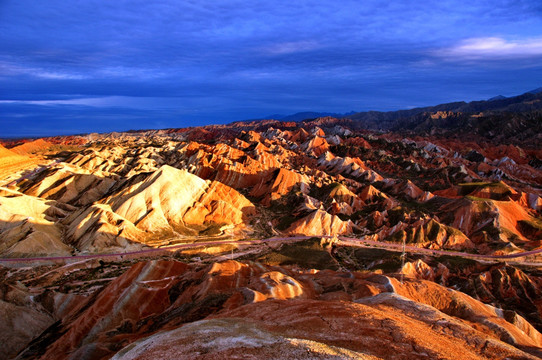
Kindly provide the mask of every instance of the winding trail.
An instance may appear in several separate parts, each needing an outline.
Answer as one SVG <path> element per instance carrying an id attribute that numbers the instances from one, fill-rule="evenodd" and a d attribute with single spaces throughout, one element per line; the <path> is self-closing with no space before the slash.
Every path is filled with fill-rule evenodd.
<path id="1" fill-rule="evenodd" d="M 537 254 L 542 254 L 542 248 L 530 251 L 501 255 L 491 255 L 475 254 L 455 251 L 443 250 L 438 250 L 415 247 L 415 246 L 406 245 L 405 248 L 406 252 L 426 253 L 432 255 L 443 255 L 465 257 L 489 260 L 488 259 L 494 260 L 503 259 L 514 259 Z M 337 245 L 348 246 L 364 246 L 362 247 L 371 246 L 391 250 L 402 251 L 403 245 L 398 243 L 380 242 L 375 241 L 344 237 L 340 236 Z"/>
<path id="2" fill-rule="evenodd" d="M 235 244 L 239 245 L 246 244 L 259 244 L 267 242 L 275 242 L 280 241 L 284 242 L 291 241 L 299 241 L 313 238 L 313 236 L 306 236 L 302 237 L 279 237 L 257 240 L 221 240 L 200 242 L 172 245 L 157 248 L 147 249 L 129 252 L 115 253 L 106 253 L 88 254 L 68 256 L 37 257 L 13 258 L 0 258 L 0 263 L 5 262 L 19 262 L 42 261 L 75 260 L 92 259 L 109 258 L 114 257 L 143 256 L 161 252 L 168 252 L 174 250 L 199 247 L 204 246 L 212 246 L 230 244 Z"/>
<path id="3" fill-rule="evenodd" d="M 137 251 L 118 253 L 88 254 L 69 256 L 34 257 L 22 258 L 0 258 L 0 263 L 19 263 L 57 261 L 62 261 L 66 260 L 75 261 L 89 259 L 103 259 L 117 257 L 134 257 L 150 255 L 162 252 L 165 253 L 173 250 L 184 249 L 206 246 L 212 246 L 229 244 L 242 245 L 249 245 L 273 242 L 295 242 L 317 237 L 332 239 L 336 237 L 325 235 L 320 236 L 275 237 L 266 239 L 228 240 L 223 240 L 207 241 L 172 245 L 159 248 L 146 249 Z M 542 254 L 542 248 L 535 250 L 511 254 L 501 255 L 484 255 L 453 251 L 427 249 L 408 245 L 404 247 L 407 253 L 419 253 L 431 255 L 443 255 L 454 256 L 484 260 L 499 260 L 516 259 L 531 255 Z M 404 245 L 395 243 L 380 242 L 340 236 L 333 243 L 338 246 L 366 247 L 377 248 L 393 251 L 402 251 Z"/>

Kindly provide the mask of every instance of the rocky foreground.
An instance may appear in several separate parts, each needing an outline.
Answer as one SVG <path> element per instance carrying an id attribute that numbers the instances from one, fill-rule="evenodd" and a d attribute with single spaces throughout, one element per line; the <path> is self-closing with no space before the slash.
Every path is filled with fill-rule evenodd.
<path id="1" fill-rule="evenodd" d="M 50 259 L 1 263 L 0 318 L 1 358 L 35 359 L 255 358 L 396 359 L 528 359 L 542 356 L 542 277 L 539 254 L 519 258 L 509 264 L 488 258 L 485 262 L 415 251 L 402 260 L 397 252 L 329 245 L 320 237 L 341 235 L 388 244 L 407 244 L 422 249 L 451 251 L 491 256 L 524 253 L 542 248 L 542 151 L 537 143 L 488 143 L 394 133 L 360 131 L 349 119 L 322 118 L 298 123 L 271 121 L 245 122 L 200 128 L 107 134 L 38 140 L 0 151 L 0 170 L 3 164 L 22 164 L 0 180 L 0 257 L 5 258 L 73 256 L 74 261 L 53 264 Z M 137 251 L 193 242 L 194 248 L 141 257 L 84 260 L 81 255 Z M 197 246 L 197 242 L 239 239 L 264 239 L 274 236 L 316 236 L 313 240 L 298 242 Z M 431 120 L 454 115 L 435 113 Z"/>
<path id="2" fill-rule="evenodd" d="M 402 283 L 396 278 L 375 273 L 326 270 L 304 270 L 294 266 L 273 266 L 251 261 L 228 261 L 206 265 L 191 265 L 173 260 L 138 261 L 134 265 L 118 264 L 80 263 L 43 272 L 33 280 L 13 281 L 24 276 L 25 270 L 4 272 L 3 306 L 4 328 L 3 337 L 8 347 L 3 349 L 4 356 L 14 356 L 23 348 L 16 359 L 52 358 L 105 359 L 197 358 L 202 359 L 222 358 L 385 359 L 441 358 L 452 359 L 533 359 L 541 355 L 542 336 L 526 319 L 512 311 L 505 311 L 483 303 L 463 293 L 426 280 L 420 280 L 410 277 Z M 79 286 L 68 289 L 66 277 L 78 273 Z M 111 271 L 127 265 L 123 274 L 111 280 Z M 93 283 L 98 286 L 100 277 L 106 284 L 84 292 L 80 289 Z M 36 290 L 49 289 L 36 295 Z"/>

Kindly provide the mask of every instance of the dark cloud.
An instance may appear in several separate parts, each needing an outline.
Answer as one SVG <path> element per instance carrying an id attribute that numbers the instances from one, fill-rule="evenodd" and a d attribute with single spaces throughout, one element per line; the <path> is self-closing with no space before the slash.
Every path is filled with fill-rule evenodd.
<path id="1" fill-rule="evenodd" d="M 456 100 L 473 100 L 500 94 L 511 95 L 540 86 L 542 51 L 540 6 L 531 1 L 363 1 L 298 1 L 286 4 L 238 1 L 46 1 L 0 1 L 0 121 L 4 134 L 49 134 L 53 131 L 68 132 L 108 131 L 142 127 L 177 127 L 230 121 L 276 113 L 311 111 L 389 110 Z"/>

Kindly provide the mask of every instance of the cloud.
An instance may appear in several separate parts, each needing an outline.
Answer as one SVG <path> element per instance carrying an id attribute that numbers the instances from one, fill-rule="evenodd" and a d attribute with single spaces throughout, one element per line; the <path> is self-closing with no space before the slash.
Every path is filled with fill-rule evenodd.
<path id="1" fill-rule="evenodd" d="M 33 115 L 33 124 L 51 123 L 51 130 L 76 127 L 84 118 L 89 129 L 139 127 L 155 120 L 170 126 L 192 125 L 207 121 L 222 122 L 262 116 L 271 113 L 290 113 L 307 110 L 339 112 L 354 110 L 390 110 L 412 105 L 427 105 L 450 100 L 467 100 L 515 93 L 540 86 L 542 67 L 539 62 L 542 22 L 540 7 L 531 0 L 475 1 L 469 0 L 413 1 L 346 0 L 342 1 L 250 2 L 239 0 L 187 1 L 75 1 L 50 0 L 37 4 L 32 0 L 0 1 L 0 89 L 0 129 L 21 127 L 20 116 Z M 141 123 L 131 124 L 133 118 L 141 119 Z M 501 59 L 488 64 L 484 59 Z"/>
<path id="2" fill-rule="evenodd" d="M 6 104 L 23 105 L 56 106 L 71 105 L 98 108 L 122 108 L 136 110 L 180 109 L 182 103 L 186 104 L 194 100 L 184 98 L 174 97 L 155 97 L 147 96 L 143 97 L 131 96 L 102 96 L 100 97 L 83 97 L 63 99 L 29 100 L 0 100 L 0 105 Z"/>
<path id="3" fill-rule="evenodd" d="M 443 58 L 448 58 L 452 60 L 496 60 L 519 59 L 524 59 L 538 57 L 542 57 L 542 38 L 533 38 L 521 40 L 509 40 L 499 37 L 482 37 L 466 39 L 451 47 L 440 49 L 432 54 Z"/>
<path id="4" fill-rule="evenodd" d="M 78 74 L 72 74 L 61 72 L 57 72 L 41 70 L 36 70 L 30 74 L 39 78 L 50 79 L 72 80 L 81 80 L 86 78 L 86 76 Z"/>
<path id="5" fill-rule="evenodd" d="M 123 102 L 123 100 L 128 97 L 117 96 L 110 96 L 106 97 L 82 98 L 69 99 L 51 100 L 0 100 L 0 104 L 17 104 L 40 105 L 45 106 L 68 105 L 81 105 L 95 107 L 107 107 L 116 105 Z"/>
<path id="6" fill-rule="evenodd" d="M 129 78 L 134 77 L 147 80 L 161 78 L 167 76 L 167 73 L 158 69 L 148 68 L 133 67 L 121 66 L 112 66 L 100 69 L 96 71 L 96 76 L 101 76 L 113 78 Z"/>
<path id="7" fill-rule="evenodd" d="M 264 48 L 262 52 L 274 55 L 279 55 L 290 54 L 314 50 L 319 48 L 321 46 L 317 42 L 313 41 L 292 41 L 290 42 L 282 42 L 274 44 Z"/>
<path id="8" fill-rule="evenodd" d="M 0 64 L 0 76 L 28 75 L 34 77 L 43 79 L 66 80 L 82 80 L 88 78 L 88 76 L 81 74 L 63 70 L 56 70 L 39 67 L 20 66 L 3 60 Z"/>

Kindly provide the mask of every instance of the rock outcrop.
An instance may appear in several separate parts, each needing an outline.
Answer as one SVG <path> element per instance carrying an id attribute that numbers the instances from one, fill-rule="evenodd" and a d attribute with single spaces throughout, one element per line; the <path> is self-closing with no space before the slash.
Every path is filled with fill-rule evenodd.
<path id="1" fill-rule="evenodd" d="M 54 222 L 61 216 L 66 214 L 66 210 L 61 204 L 45 201 L 39 198 L 25 195 L 15 191 L 0 187 L 0 234 L 0 254 L 5 257 L 27 257 L 43 255 L 70 255 L 72 249 L 62 241 L 61 228 Z"/>
<path id="2" fill-rule="evenodd" d="M 255 207 L 249 200 L 235 190 L 216 181 L 212 182 L 204 180 L 186 171 L 177 169 L 165 165 L 151 174 L 137 176 L 115 188 L 110 196 L 89 207 L 84 208 L 62 221 L 68 225 L 67 235 L 70 243 L 82 250 L 94 252 L 109 248 L 123 249 L 134 243 L 147 244 L 151 245 L 180 234 L 196 234 L 211 229 L 218 233 L 223 226 L 231 226 L 233 231 L 242 231 L 248 228 L 248 217 L 255 214 Z"/>
<path id="3" fill-rule="evenodd" d="M 542 345 L 542 335 L 520 317 L 514 322 L 506 321 L 501 312 L 457 291 L 447 289 L 430 281 L 409 280 L 404 283 L 382 275 L 337 272 L 328 270 L 308 272 L 290 268 L 265 266 L 261 264 L 231 261 L 196 267 L 173 261 L 151 261 L 138 263 L 93 296 L 89 297 L 64 317 L 61 324 L 49 328 L 28 348 L 22 351 L 18 358 L 71 358 L 85 356 L 96 358 L 142 358 L 189 355 L 204 359 L 213 356 L 228 357 L 243 349 L 244 355 L 259 358 L 272 354 L 305 358 L 386 358 L 392 356 L 401 359 L 420 357 L 481 359 L 505 356 L 514 359 L 533 359 Z"/>
<path id="4" fill-rule="evenodd" d="M 37 152 L 46 150 L 52 147 L 53 144 L 43 139 L 37 139 L 37 140 L 26 142 L 20 145 L 14 147 L 10 149 L 13 152 L 20 155 L 32 154 Z"/>
<path id="5" fill-rule="evenodd" d="M 299 220 L 295 221 L 286 231 L 287 234 L 294 235 L 313 235 L 317 236 L 322 235 L 335 235 L 351 233 L 353 225 L 350 221 L 343 221 L 336 215 L 332 215 L 323 210 L 319 209 L 315 211 Z"/>

